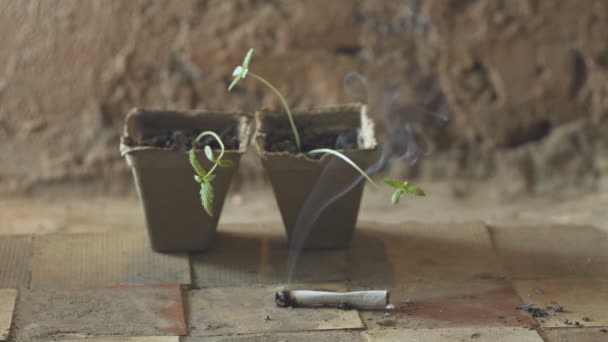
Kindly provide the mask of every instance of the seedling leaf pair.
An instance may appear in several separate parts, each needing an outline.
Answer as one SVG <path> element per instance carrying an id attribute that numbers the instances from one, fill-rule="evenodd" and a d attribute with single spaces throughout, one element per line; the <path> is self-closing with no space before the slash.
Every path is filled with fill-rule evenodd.
<path id="1" fill-rule="evenodd" d="M 411 194 L 409 195 L 421 197 L 425 196 L 425 192 L 420 188 L 406 181 L 400 181 L 392 179 L 384 179 L 384 183 L 390 186 L 395 189 L 395 190 L 391 198 L 391 203 L 395 204 L 399 203 L 400 199 L 406 194 Z"/>
<path id="2" fill-rule="evenodd" d="M 216 177 L 214 173 L 217 167 L 233 167 L 233 162 L 229 160 L 222 160 L 225 150 L 225 148 L 219 136 L 213 132 L 207 131 L 200 134 L 194 141 L 192 149 L 189 150 L 189 160 L 191 165 L 196 173 L 194 176 L 195 181 L 200 184 L 200 196 L 202 205 L 204 209 L 209 216 L 213 216 L 213 212 L 214 190 L 212 182 Z M 216 159 L 210 146 L 206 145 L 204 148 L 205 157 L 214 164 L 208 172 L 202 166 L 198 160 L 195 153 L 194 144 L 205 136 L 212 136 L 217 141 L 220 146 L 220 153 Z"/>

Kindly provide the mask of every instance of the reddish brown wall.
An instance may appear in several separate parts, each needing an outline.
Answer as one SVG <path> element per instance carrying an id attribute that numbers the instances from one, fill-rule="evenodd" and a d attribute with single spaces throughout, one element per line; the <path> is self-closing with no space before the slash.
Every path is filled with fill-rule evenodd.
<path id="1" fill-rule="evenodd" d="M 19 192 L 56 182 L 95 179 L 128 179 L 128 172 L 116 149 L 124 112 L 133 106 L 254 110 L 262 105 L 278 105 L 275 96 L 249 79 L 234 93 L 225 92 L 231 73 L 249 47 L 257 48 L 251 68 L 275 83 L 298 108 L 362 99 L 366 96 L 343 85 L 344 74 L 355 70 L 367 77 L 376 94 L 371 98 L 373 112 L 380 118 L 391 88 L 398 94 L 389 117 L 392 122 L 409 122 L 422 150 L 426 140 L 433 142 L 434 153 L 406 172 L 435 177 L 511 175 L 518 188 L 539 189 L 574 179 L 593 178 L 606 170 L 606 143 L 597 128 L 604 124 L 608 101 L 608 3 L 602 0 L 412 0 L 390 1 L 360 0 L 274 0 L 158 1 L 2 0 L 0 4 L 0 191 Z M 247 163 L 257 171 L 258 164 L 252 156 Z M 256 171 L 243 170 L 255 177 Z"/>

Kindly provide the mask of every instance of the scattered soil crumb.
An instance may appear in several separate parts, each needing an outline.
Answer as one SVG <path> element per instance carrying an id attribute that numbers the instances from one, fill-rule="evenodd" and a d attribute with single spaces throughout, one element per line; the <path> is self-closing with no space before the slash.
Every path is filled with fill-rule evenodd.
<path id="1" fill-rule="evenodd" d="M 471 338 L 478 338 L 482 335 L 478 332 L 477 332 L 473 334 L 472 333 Z"/>
<path id="2" fill-rule="evenodd" d="M 392 327 L 396 325 L 396 324 L 395 320 L 390 319 L 386 319 L 384 320 L 378 321 L 377 325 L 384 327 Z"/>
<path id="3" fill-rule="evenodd" d="M 536 307 L 532 304 L 528 304 L 517 307 L 517 309 L 527 312 L 533 317 L 548 317 L 549 313 L 544 309 Z"/>
<path id="4" fill-rule="evenodd" d="M 600 328 L 600 330 L 599 328 L 600 332 L 604 333 L 608 333 L 608 328 Z"/>
<path id="5" fill-rule="evenodd" d="M 556 312 L 564 312 L 565 310 L 564 306 L 562 305 L 557 305 L 553 307 L 553 310 Z"/>

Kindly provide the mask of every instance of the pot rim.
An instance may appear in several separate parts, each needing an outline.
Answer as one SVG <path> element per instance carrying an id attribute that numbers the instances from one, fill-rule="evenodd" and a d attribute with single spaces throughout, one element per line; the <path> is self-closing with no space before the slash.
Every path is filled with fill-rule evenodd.
<path id="1" fill-rule="evenodd" d="M 233 119 L 238 120 L 238 127 L 239 149 L 226 149 L 224 153 L 231 154 L 244 154 L 247 150 L 252 138 L 253 115 L 249 113 L 241 112 L 209 111 L 205 110 L 175 110 L 151 109 L 136 107 L 128 111 L 123 128 L 123 133 L 120 139 L 120 152 L 123 157 L 130 153 L 142 151 L 162 151 L 170 153 L 188 154 L 188 151 L 179 151 L 168 148 L 149 146 L 130 146 L 125 143 L 126 139 L 132 138 L 129 132 L 135 129 L 134 127 L 136 119 L 144 115 L 149 115 L 155 113 L 164 113 L 178 117 L 187 120 L 191 120 L 212 115 L 222 115 Z"/>
<path id="2" fill-rule="evenodd" d="M 360 119 L 358 129 L 358 137 L 366 146 L 356 148 L 344 149 L 339 149 L 335 150 L 347 155 L 352 152 L 367 151 L 376 151 L 378 146 L 376 138 L 375 123 L 373 119 L 367 114 L 367 105 L 360 103 L 349 103 L 316 108 L 309 110 L 303 110 L 294 112 L 294 116 L 320 116 L 329 113 L 337 113 L 355 110 L 359 112 Z M 322 163 L 331 155 L 325 153 L 321 158 L 317 159 L 311 158 L 306 152 L 291 153 L 286 151 L 272 152 L 266 150 L 264 146 L 268 133 L 262 132 L 265 127 L 263 119 L 266 117 L 283 117 L 287 114 L 271 110 L 267 108 L 264 108 L 255 112 L 256 129 L 253 138 L 256 148 L 261 158 L 265 159 L 271 157 L 275 158 L 280 157 L 298 159 Z"/>

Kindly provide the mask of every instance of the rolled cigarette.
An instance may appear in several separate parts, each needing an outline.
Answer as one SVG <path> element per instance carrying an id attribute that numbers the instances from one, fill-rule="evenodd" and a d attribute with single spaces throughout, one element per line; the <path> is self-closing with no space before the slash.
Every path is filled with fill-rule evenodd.
<path id="1" fill-rule="evenodd" d="M 385 309 L 389 302 L 389 292 L 385 290 L 346 292 L 313 291 L 309 290 L 285 290 L 275 293 L 275 299 L 276 305 L 280 307 L 309 307 L 330 306 L 344 308 L 375 309 Z"/>

